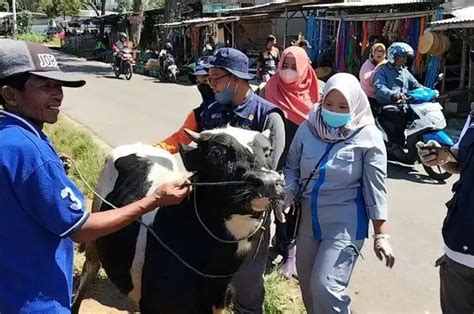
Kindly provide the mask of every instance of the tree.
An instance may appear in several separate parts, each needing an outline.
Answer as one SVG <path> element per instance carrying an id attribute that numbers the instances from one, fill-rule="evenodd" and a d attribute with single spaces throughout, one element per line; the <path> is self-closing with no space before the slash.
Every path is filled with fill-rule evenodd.
<path id="1" fill-rule="evenodd" d="M 87 7 L 95 11 L 95 12 L 98 16 L 101 15 L 105 15 L 106 1 L 107 0 L 82 0 L 84 7 Z"/>
<path id="2" fill-rule="evenodd" d="M 147 6 L 147 9 L 155 9 L 163 7 L 165 1 L 163 0 L 149 0 L 149 2 Z"/>
<path id="3" fill-rule="evenodd" d="M 18 31 L 21 34 L 32 33 L 32 21 L 31 23 L 32 16 L 31 12 L 27 11 L 28 10 L 23 10 L 17 15 L 17 19 Z"/>
<path id="4" fill-rule="evenodd" d="M 118 5 L 116 9 L 116 11 L 123 13 L 124 12 L 128 12 L 132 10 L 132 1 L 130 0 L 119 0 L 117 1 Z"/>
<path id="5" fill-rule="evenodd" d="M 0 0 L 0 11 L 3 11 L 8 12 L 10 10 L 10 6 L 8 2 L 9 1 L 4 0 Z"/>
<path id="6" fill-rule="evenodd" d="M 148 0 L 133 0 L 133 10 L 134 14 L 131 18 L 131 39 L 134 45 L 134 47 L 138 47 L 139 43 L 140 43 L 141 33 L 143 25 L 144 12 L 146 7 L 148 3 Z"/>
<path id="7" fill-rule="evenodd" d="M 69 16 L 77 16 L 82 8 L 83 4 L 81 0 L 49 0 L 49 2 L 45 5 L 44 10 L 48 17 L 52 19 L 60 16 L 64 17 Z"/>

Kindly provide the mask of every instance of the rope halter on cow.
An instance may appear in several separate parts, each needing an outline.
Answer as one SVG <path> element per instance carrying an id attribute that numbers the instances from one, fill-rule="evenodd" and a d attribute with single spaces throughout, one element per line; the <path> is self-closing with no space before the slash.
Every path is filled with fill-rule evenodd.
<path id="1" fill-rule="evenodd" d="M 237 271 L 229 274 L 209 274 L 201 271 L 191 265 L 182 258 L 157 235 L 154 230 L 140 219 L 135 220 L 144 227 L 158 242 L 162 246 L 172 255 L 186 267 L 202 277 L 213 279 L 219 279 L 232 277 L 242 269 L 250 264 L 255 258 L 258 253 L 264 236 L 264 232 L 261 233 L 256 247 L 251 259 L 240 267 Z M 265 230 L 264 224 L 269 216 L 265 214 L 257 228 L 248 236 L 240 240 L 223 240 L 213 234 L 203 222 L 197 210 L 196 201 L 196 193 L 194 193 L 194 204 L 195 212 L 199 222 L 208 233 L 215 239 L 220 242 L 227 244 L 234 244 L 245 239 L 247 239 L 255 235 L 260 229 Z M 80 179 L 89 190 L 100 200 L 112 208 L 117 209 L 119 208 L 107 201 L 92 188 L 85 179 L 74 160 L 71 157 L 66 158 L 70 161 L 78 174 Z M 228 182 L 213 182 L 201 183 L 197 182 L 184 184 L 187 186 L 217 186 L 250 184 L 245 181 L 230 181 Z"/>

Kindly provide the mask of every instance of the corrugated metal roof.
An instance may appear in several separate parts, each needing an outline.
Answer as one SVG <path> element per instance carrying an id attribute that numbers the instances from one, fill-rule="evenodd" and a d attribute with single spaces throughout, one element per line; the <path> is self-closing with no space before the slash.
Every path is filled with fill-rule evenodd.
<path id="1" fill-rule="evenodd" d="M 225 17 L 208 17 L 192 19 L 183 21 L 177 22 L 158 24 L 156 25 L 158 26 L 166 28 L 174 28 L 183 26 L 199 24 L 214 23 L 221 23 L 234 22 L 240 20 L 240 17 L 236 16 L 229 16 Z"/>
<path id="2" fill-rule="evenodd" d="M 450 28 L 459 28 L 470 27 L 470 28 L 474 27 L 474 6 L 470 6 L 468 7 L 452 11 L 451 13 L 454 17 L 437 21 L 430 23 L 432 30 L 444 30 Z"/>
<path id="3" fill-rule="evenodd" d="M 321 9 L 326 8 L 330 9 L 345 8 L 373 7 L 382 6 L 402 5 L 406 4 L 429 3 L 433 1 L 429 0 L 392 0 L 394 1 L 386 0 L 361 0 L 363 1 L 351 2 L 337 3 L 321 4 L 309 5 L 305 5 L 304 8 L 312 8 L 316 9 L 321 8 Z"/>
<path id="4" fill-rule="evenodd" d="M 226 13 L 243 12 L 247 12 L 265 8 L 277 5 L 291 2 L 292 1 L 284 0 L 278 0 L 276 1 L 267 3 L 248 7 L 236 8 L 227 9 L 221 10 L 216 11 L 215 13 Z"/>

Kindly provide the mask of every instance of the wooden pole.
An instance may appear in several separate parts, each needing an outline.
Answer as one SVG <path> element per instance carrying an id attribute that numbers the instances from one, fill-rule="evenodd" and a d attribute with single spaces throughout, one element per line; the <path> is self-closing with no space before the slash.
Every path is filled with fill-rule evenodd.
<path id="1" fill-rule="evenodd" d="M 235 31 L 234 22 L 231 23 L 231 27 L 232 43 L 232 48 L 236 48 L 235 45 Z"/>
<path id="2" fill-rule="evenodd" d="M 466 39 L 463 38 L 462 49 L 462 56 L 461 65 L 460 80 L 459 87 L 462 88 L 464 87 L 466 67 L 467 49 L 467 43 Z"/>
<path id="3" fill-rule="evenodd" d="M 285 7 L 285 30 L 284 34 L 283 49 L 286 49 L 287 45 L 287 36 L 288 20 L 288 9 L 289 8 Z"/>

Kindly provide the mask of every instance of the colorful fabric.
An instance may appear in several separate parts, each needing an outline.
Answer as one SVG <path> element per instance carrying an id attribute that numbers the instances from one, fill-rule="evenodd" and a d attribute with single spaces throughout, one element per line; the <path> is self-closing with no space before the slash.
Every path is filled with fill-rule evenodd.
<path id="1" fill-rule="evenodd" d="M 308 118 L 308 114 L 314 103 L 319 102 L 319 93 L 318 80 L 316 75 L 312 68 L 308 58 L 304 49 L 297 47 L 288 47 L 282 54 L 281 60 L 276 75 L 272 76 L 265 86 L 265 99 L 282 109 L 287 119 L 295 124 L 299 125 Z M 299 80 L 291 84 L 285 83 L 280 77 L 279 73 L 281 73 L 284 61 L 287 56 L 292 56 L 296 59 L 296 64 Z"/>

